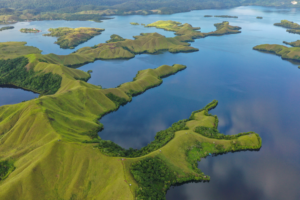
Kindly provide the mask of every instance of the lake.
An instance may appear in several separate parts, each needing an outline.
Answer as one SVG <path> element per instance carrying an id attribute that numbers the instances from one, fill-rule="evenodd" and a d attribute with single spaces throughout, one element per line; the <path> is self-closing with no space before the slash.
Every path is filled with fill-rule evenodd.
<path id="1" fill-rule="evenodd" d="M 231 9 L 195 11 L 170 15 L 130 16 L 116 16 L 111 20 L 106 20 L 102 23 L 70 21 L 23 22 L 16 24 L 14 29 L 1 32 L 0 41 L 27 41 L 29 45 L 35 46 L 43 50 L 42 54 L 53 53 L 65 55 L 85 46 L 91 46 L 107 40 L 111 34 L 118 34 L 126 39 L 144 32 L 158 32 L 168 37 L 173 37 L 175 33 L 153 28 L 145 28 L 141 26 L 131 26 L 129 22 L 135 22 L 148 24 L 160 20 L 173 20 L 201 27 L 201 32 L 207 32 L 215 30 L 213 24 L 224 21 L 229 21 L 231 25 L 242 26 L 241 34 L 207 37 L 191 43 L 193 47 L 199 48 L 199 52 L 174 54 L 167 52 L 156 55 L 137 55 L 134 59 L 126 60 L 103 61 L 99 60 L 93 63 L 87 64 L 79 68 L 84 71 L 93 70 L 92 77 L 89 82 L 96 85 L 100 85 L 105 88 L 114 87 L 133 79 L 139 70 L 157 67 L 164 64 L 172 65 L 176 63 L 186 65 L 187 69 L 165 79 L 162 85 L 147 91 L 142 95 L 134 97 L 132 101 L 118 110 L 103 117 L 100 122 L 104 124 L 104 130 L 98 133 L 101 138 L 111 140 L 126 148 L 140 148 L 153 141 L 156 132 L 166 129 L 173 123 L 189 117 L 192 111 L 200 109 L 214 99 L 219 100 L 219 106 L 210 112 L 219 116 L 219 131 L 226 134 L 236 134 L 240 132 L 255 131 L 262 137 L 262 147 L 260 151 L 231 153 L 214 157 L 209 157 L 199 162 L 199 168 L 212 178 L 209 183 L 190 183 L 171 188 L 167 193 L 167 200 L 217 200 L 221 199 L 240 200 L 279 200 L 283 199 L 296 200 L 300 199 L 300 192 L 298 184 L 300 177 L 300 124 L 298 120 L 300 116 L 300 92 L 298 88 L 300 84 L 300 71 L 297 64 L 283 60 L 278 56 L 251 50 L 255 46 L 261 44 L 280 44 L 284 41 L 295 41 L 299 39 L 299 35 L 287 33 L 285 28 L 273 26 L 273 24 L 285 19 L 300 23 L 300 12 L 296 9 L 281 9 L 258 7 L 240 7 Z M 72 27 L 97 27 L 106 29 L 102 34 L 80 45 L 73 50 L 60 49 L 58 45 L 54 44 L 57 38 L 41 36 L 49 29 L 63 26 Z M 15 89 L 8 89 L 3 94 L 11 94 L 0 98 L 3 106 L 10 99 L 20 99 L 22 93 L 14 94 Z M 37 28 L 44 32 L 35 34 L 24 34 L 19 32 L 19 28 Z M 235 15 L 240 18 L 204 18 L 203 15 Z M 262 20 L 255 18 L 262 15 Z"/>

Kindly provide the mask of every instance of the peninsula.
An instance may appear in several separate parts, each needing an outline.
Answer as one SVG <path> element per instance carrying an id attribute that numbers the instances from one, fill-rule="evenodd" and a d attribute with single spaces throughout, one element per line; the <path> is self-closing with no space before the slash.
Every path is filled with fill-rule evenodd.
<path id="1" fill-rule="evenodd" d="M 294 47 L 300 47 L 300 40 L 298 40 L 294 42 L 288 42 L 284 41 L 283 43 Z"/>
<path id="2" fill-rule="evenodd" d="M 106 29 L 94 28 L 87 28 L 83 27 L 77 28 L 71 28 L 63 27 L 61 28 L 54 28 L 56 29 L 51 28 L 47 31 L 51 32 L 49 34 L 45 34 L 42 36 L 47 36 L 58 37 L 56 44 L 60 45 L 60 47 L 64 49 L 68 49 L 68 48 L 72 49 L 79 45 L 80 44 L 85 42 L 97 35 L 102 34 L 100 33 Z"/>
<path id="3" fill-rule="evenodd" d="M 0 30 L 1 31 L 12 29 L 14 29 L 14 26 L 4 26 L 6 27 L 1 27 Z"/>
<path id="4" fill-rule="evenodd" d="M 255 50 L 267 52 L 275 54 L 281 56 L 282 60 L 283 59 L 291 60 L 300 61 L 300 47 L 287 47 L 283 45 L 271 44 L 263 44 L 261 45 L 255 46 L 253 49 Z"/>
<path id="5" fill-rule="evenodd" d="M 300 29 L 300 25 L 291 21 L 286 20 L 282 20 L 280 21 L 282 22 L 273 24 L 276 26 L 280 26 L 285 28 L 296 29 Z"/>
<path id="6" fill-rule="evenodd" d="M 132 82 L 125 83 L 116 88 L 102 89 L 101 87 L 90 84 L 85 81 L 91 75 L 82 71 L 64 66 L 54 60 L 50 63 L 45 60 L 46 55 L 36 54 L 32 54 L 1 61 L 1 66 L 11 66 L 19 62 L 19 67 L 28 67 L 39 75 L 49 73 L 61 77 L 60 87 L 53 95 L 47 95 L 14 105 L 8 105 L 0 107 L 0 142 L 0 176 L 1 180 L 0 185 L 0 199 L 29 199 L 33 196 L 38 199 L 91 199 L 146 199 L 151 196 L 157 199 L 165 199 L 165 194 L 168 188 L 172 185 L 189 181 L 207 181 L 211 178 L 197 168 L 197 161 L 211 154 L 217 154 L 251 149 L 258 150 L 261 146 L 261 138 L 255 133 L 251 132 L 230 136 L 226 136 L 217 132 L 218 118 L 207 112 L 216 107 L 219 102 L 213 101 L 202 109 L 193 112 L 189 119 L 179 121 L 164 131 L 159 132 L 152 143 L 137 151 L 123 149 L 113 142 L 103 140 L 96 134 L 104 126 L 97 121 L 102 116 L 117 109 L 131 100 L 133 96 L 140 94 L 152 87 L 160 85 L 163 77 L 174 74 L 187 66 L 176 64 L 172 66 L 164 65 L 154 69 L 148 69 L 140 71 Z M 149 184 L 149 177 L 156 181 Z M 52 76 L 45 76 L 45 81 Z M 143 166 L 147 166 L 153 170 L 149 170 Z M 11 192 L 21 190 L 23 192 Z"/>

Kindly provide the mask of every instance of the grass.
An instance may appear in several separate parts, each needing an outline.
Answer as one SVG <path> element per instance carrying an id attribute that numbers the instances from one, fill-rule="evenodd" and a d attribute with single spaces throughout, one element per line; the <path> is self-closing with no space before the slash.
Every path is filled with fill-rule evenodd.
<path id="1" fill-rule="evenodd" d="M 25 46 L 26 44 L 26 42 L 3 42 L 1 43 L 0 44 L 0 59 L 10 59 L 15 58 L 29 54 L 39 54 L 42 52 L 38 48 L 30 46 Z"/>
<path id="2" fill-rule="evenodd" d="M 80 44 L 85 42 L 97 35 L 101 34 L 101 32 L 105 30 L 104 29 L 96 28 L 84 28 L 86 27 L 74 28 L 63 27 L 59 28 L 54 28 L 56 29 L 51 28 L 47 31 L 51 32 L 48 34 L 44 34 L 44 36 L 47 36 L 58 37 L 56 44 L 60 45 L 60 47 L 65 49 L 69 48 L 72 49 L 79 45 Z"/>

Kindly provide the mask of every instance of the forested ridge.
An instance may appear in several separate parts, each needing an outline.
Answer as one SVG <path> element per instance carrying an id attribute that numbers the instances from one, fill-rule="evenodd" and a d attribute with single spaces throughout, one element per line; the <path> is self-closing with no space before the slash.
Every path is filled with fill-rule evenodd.
<path id="1" fill-rule="evenodd" d="M 157 9 L 166 14 L 170 13 L 181 12 L 192 10 L 202 9 L 217 8 L 224 8 L 245 5 L 277 6 L 286 7 L 295 6 L 292 5 L 290 0 L 208 0 L 162 0 L 87 0 L 83 1 L 79 0 L 63 0 L 65 1 L 57 0 L 1 0 L 0 4 L 0 8 L 10 8 L 22 10 L 31 9 L 37 12 L 58 11 L 67 13 L 71 13 L 83 11 L 88 10 L 97 10 L 116 9 L 119 14 L 130 11 L 146 10 L 148 11 Z"/>

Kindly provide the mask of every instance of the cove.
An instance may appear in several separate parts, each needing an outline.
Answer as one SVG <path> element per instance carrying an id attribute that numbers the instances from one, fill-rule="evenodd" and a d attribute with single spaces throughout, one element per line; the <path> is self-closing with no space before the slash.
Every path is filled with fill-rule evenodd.
<path id="1" fill-rule="evenodd" d="M 0 106 L 6 105 L 9 104 L 15 104 L 32 99 L 36 98 L 40 95 L 39 94 L 29 91 L 18 88 L 12 87 L 0 87 Z"/>

